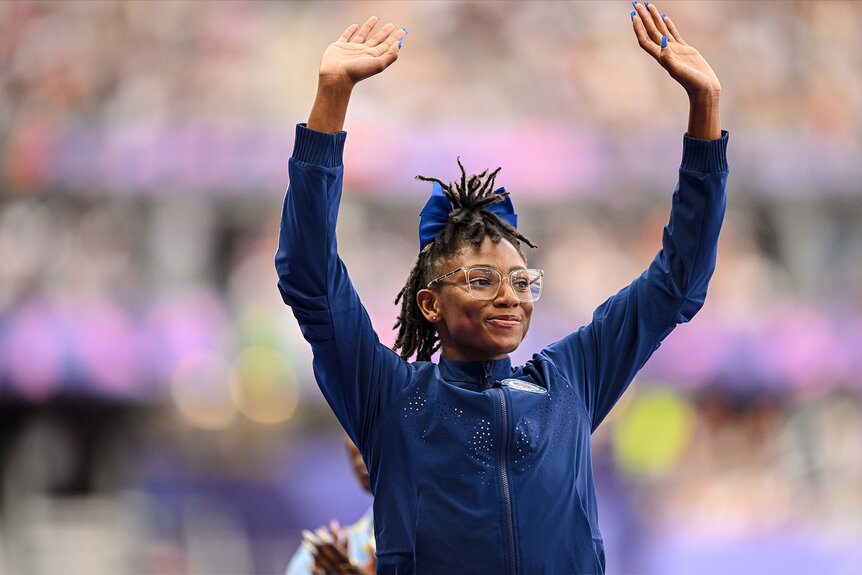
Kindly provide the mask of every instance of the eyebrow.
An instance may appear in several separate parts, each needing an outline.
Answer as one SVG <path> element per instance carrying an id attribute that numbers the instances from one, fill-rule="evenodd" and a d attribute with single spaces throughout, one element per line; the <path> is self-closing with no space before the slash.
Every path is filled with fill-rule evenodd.
<path id="1" fill-rule="evenodd" d="M 478 263 L 476 264 L 469 264 L 467 267 L 479 266 L 497 269 L 496 266 L 486 263 Z M 516 265 L 509 268 L 509 272 L 517 270 L 529 269 L 521 265 Z"/>

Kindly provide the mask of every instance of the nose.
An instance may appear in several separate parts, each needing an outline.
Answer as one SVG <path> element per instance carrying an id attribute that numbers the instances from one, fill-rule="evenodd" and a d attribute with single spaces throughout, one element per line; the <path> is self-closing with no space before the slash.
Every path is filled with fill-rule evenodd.
<path id="1" fill-rule="evenodd" d="M 494 299 L 495 306 L 506 307 L 515 307 L 519 305 L 520 301 L 516 296 L 511 282 L 511 278 L 507 276 L 504 276 L 499 288 L 496 296 Z"/>

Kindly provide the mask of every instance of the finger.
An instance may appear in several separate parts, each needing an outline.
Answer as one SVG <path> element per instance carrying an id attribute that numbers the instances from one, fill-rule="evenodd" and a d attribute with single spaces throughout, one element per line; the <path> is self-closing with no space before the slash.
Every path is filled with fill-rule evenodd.
<path id="1" fill-rule="evenodd" d="M 302 530 L 302 534 L 303 540 L 307 541 L 313 545 L 318 545 L 322 543 L 321 539 L 313 533 L 307 530 Z"/>
<path id="2" fill-rule="evenodd" d="M 343 554 L 334 543 L 324 543 L 317 546 L 319 556 L 325 557 L 331 561 L 335 561 L 340 560 L 343 556 Z"/>
<path id="3" fill-rule="evenodd" d="M 649 14 L 661 35 L 668 37 L 668 41 L 675 41 L 670 34 L 668 28 L 667 28 L 659 11 L 655 5 L 647 3 L 646 6 Z"/>
<path id="4" fill-rule="evenodd" d="M 650 38 L 654 43 L 659 44 L 661 40 L 662 34 L 658 30 L 647 8 L 642 4 L 634 2 L 636 14 L 635 20 L 640 19 Z"/>
<path id="5" fill-rule="evenodd" d="M 390 49 L 394 44 L 398 44 L 398 48 L 401 49 L 401 42 L 408 32 L 405 28 L 400 28 L 402 29 L 395 30 L 383 41 L 379 47 L 381 51 L 380 54 L 382 54 L 386 51 Z"/>
<path id="6" fill-rule="evenodd" d="M 319 553 L 317 557 L 319 563 L 330 573 L 348 573 L 351 565 L 348 557 L 335 547 L 328 544 L 319 547 Z"/>
<path id="7" fill-rule="evenodd" d="M 648 53 L 655 58 L 658 59 L 660 51 L 660 46 L 653 42 L 647 33 L 641 19 L 636 15 L 632 21 L 634 30 L 640 46 Z"/>
<path id="8" fill-rule="evenodd" d="M 325 527 L 321 527 L 315 530 L 315 534 L 323 541 L 331 544 L 335 542 L 331 534 L 327 531 Z"/>
<path id="9" fill-rule="evenodd" d="M 375 60 L 378 64 L 379 68 L 378 72 L 383 70 L 397 60 L 400 50 L 399 43 L 393 43 L 386 51 L 376 57 Z"/>
<path id="10" fill-rule="evenodd" d="M 333 572 L 342 573 L 351 573 L 356 572 L 354 566 L 347 553 L 346 549 L 342 549 L 336 545 L 332 544 L 326 544 L 320 548 L 321 555 L 325 557 L 327 562 L 337 569 Z"/>
<path id="11" fill-rule="evenodd" d="M 348 27 L 340 37 L 338 41 L 342 42 L 346 42 L 350 40 L 351 36 L 360 28 L 359 24 L 353 24 Z"/>
<path id="12" fill-rule="evenodd" d="M 315 564 L 326 571 L 332 573 L 337 563 L 329 551 L 329 544 L 323 544 L 323 545 L 316 547 L 316 551 L 314 555 Z"/>
<path id="13" fill-rule="evenodd" d="M 374 27 L 375 27 L 379 20 L 379 18 L 373 16 L 368 18 L 368 19 L 356 33 L 352 38 L 350 42 L 357 43 L 364 43 Z"/>
<path id="14" fill-rule="evenodd" d="M 375 34 L 373 38 L 369 39 L 365 44 L 370 47 L 376 46 L 381 43 L 385 41 L 390 34 L 395 30 L 395 25 L 391 23 L 387 23 L 382 29 Z"/>
<path id="15" fill-rule="evenodd" d="M 680 33 L 679 33 L 671 19 L 667 15 L 663 19 L 671 35 L 675 41 L 682 44 L 686 44 Z"/>

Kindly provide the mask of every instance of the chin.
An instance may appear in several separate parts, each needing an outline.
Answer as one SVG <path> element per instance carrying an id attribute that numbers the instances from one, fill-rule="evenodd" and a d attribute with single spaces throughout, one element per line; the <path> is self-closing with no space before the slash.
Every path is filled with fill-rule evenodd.
<path id="1" fill-rule="evenodd" d="M 501 345 L 497 346 L 499 351 L 494 355 L 506 355 L 516 351 L 520 344 L 520 341 L 516 342 L 508 343 L 502 343 Z"/>

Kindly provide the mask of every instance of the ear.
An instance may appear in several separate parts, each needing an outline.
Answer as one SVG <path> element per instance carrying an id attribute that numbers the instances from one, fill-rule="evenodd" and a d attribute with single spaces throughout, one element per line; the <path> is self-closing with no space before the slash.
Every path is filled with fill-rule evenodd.
<path id="1" fill-rule="evenodd" d="M 416 296 L 418 308 L 428 322 L 435 324 L 440 320 L 440 303 L 436 293 L 429 289 L 422 289 L 417 292 Z"/>

